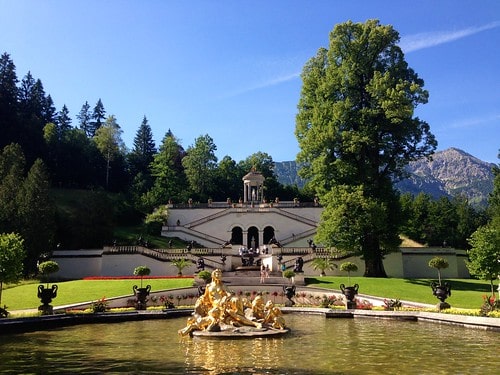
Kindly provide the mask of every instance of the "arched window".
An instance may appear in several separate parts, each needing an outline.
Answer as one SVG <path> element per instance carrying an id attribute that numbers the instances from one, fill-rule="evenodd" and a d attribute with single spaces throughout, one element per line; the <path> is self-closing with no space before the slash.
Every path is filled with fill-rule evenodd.
<path id="1" fill-rule="evenodd" d="M 242 245 L 243 243 L 243 232 L 241 227 L 235 227 L 232 229 L 231 238 L 231 243 L 235 245 Z"/>
<path id="2" fill-rule="evenodd" d="M 259 247 L 259 235 L 258 228 L 253 226 L 248 229 L 247 238 L 247 248 L 253 248 L 255 249 Z"/>
<path id="3" fill-rule="evenodd" d="M 269 244 L 270 240 L 274 238 L 275 236 L 275 231 L 273 227 L 269 226 L 268 226 L 264 228 L 263 237 L 263 244 Z"/>

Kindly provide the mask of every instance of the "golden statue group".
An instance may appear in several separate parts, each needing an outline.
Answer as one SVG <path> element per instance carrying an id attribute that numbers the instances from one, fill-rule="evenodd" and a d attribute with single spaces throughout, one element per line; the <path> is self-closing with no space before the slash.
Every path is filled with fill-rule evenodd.
<path id="1" fill-rule="evenodd" d="M 222 272 L 219 268 L 212 272 L 212 281 L 206 286 L 204 294 L 199 297 L 195 304 L 193 315 L 188 319 L 186 327 L 179 330 L 179 334 L 184 336 L 196 331 L 220 332 L 235 327 L 251 327 L 255 330 L 265 330 L 270 329 L 281 330 L 285 330 L 285 322 L 280 309 L 271 301 L 264 302 L 263 298 L 258 295 L 251 302 L 245 298 L 241 298 L 228 291 L 222 281 Z"/>

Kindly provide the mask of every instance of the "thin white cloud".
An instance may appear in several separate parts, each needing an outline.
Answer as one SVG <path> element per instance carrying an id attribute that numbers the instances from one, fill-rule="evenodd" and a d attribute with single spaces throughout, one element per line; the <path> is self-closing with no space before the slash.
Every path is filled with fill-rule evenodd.
<path id="1" fill-rule="evenodd" d="M 231 92 L 223 97 L 233 97 L 241 95 L 249 92 L 266 88 L 278 85 L 295 79 L 300 76 L 300 72 L 296 72 L 288 75 L 276 77 L 260 83 L 238 90 Z"/>
<path id="2" fill-rule="evenodd" d="M 401 37 L 400 46 L 405 53 L 413 52 L 418 50 L 433 47 L 442 44 L 447 43 L 473 35 L 484 31 L 496 28 L 500 26 L 500 21 L 496 21 L 479 27 L 471 27 L 460 30 L 422 33 Z"/>
<path id="3" fill-rule="evenodd" d="M 475 118 L 468 118 L 453 122 L 448 124 L 445 128 L 440 130 L 458 129 L 473 128 L 479 128 L 490 125 L 494 123 L 498 123 L 500 119 L 500 114 L 496 114 L 488 116 Z"/>

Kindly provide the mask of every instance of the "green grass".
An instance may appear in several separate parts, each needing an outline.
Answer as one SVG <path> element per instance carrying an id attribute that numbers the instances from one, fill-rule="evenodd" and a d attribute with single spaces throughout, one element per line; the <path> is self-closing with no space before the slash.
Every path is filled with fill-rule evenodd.
<path id="1" fill-rule="evenodd" d="M 432 295 L 432 291 L 429 285 L 432 280 L 422 279 L 412 279 L 351 277 L 350 284 L 359 283 L 359 293 L 385 298 L 406 300 L 434 305 L 439 302 L 436 297 Z M 81 280 L 56 283 L 59 287 L 58 294 L 53 303 L 54 307 L 81 302 L 93 301 L 104 297 L 108 298 L 132 294 L 132 285 L 140 285 L 140 280 Z M 446 300 L 453 308 L 479 309 L 483 301 L 483 295 L 490 295 L 490 283 L 483 281 L 468 279 L 452 279 L 447 281 L 452 285 L 452 295 Z M 36 308 L 41 304 L 37 295 L 38 282 L 34 280 L 29 280 L 15 286 L 10 285 L 3 289 L 1 305 L 7 305 L 9 311 Z M 149 283 L 152 287 L 152 291 L 173 289 L 181 287 L 187 287 L 193 285 L 193 279 L 189 278 L 172 279 L 143 279 L 144 286 Z M 338 290 L 341 283 L 349 284 L 347 277 L 328 277 L 306 278 L 306 285 Z"/>
<path id="2" fill-rule="evenodd" d="M 58 288 L 57 296 L 52 303 L 54 306 L 58 306 L 82 302 L 94 301 L 103 297 L 108 298 L 132 294 L 132 288 L 134 284 L 140 286 L 140 280 L 128 279 L 130 280 L 81 280 L 62 282 L 57 282 Z M 37 290 L 39 283 L 23 284 L 3 290 L 2 295 L 1 306 L 6 305 L 9 311 L 36 308 L 40 305 L 40 301 L 37 297 Z M 143 281 L 144 286 L 148 284 L 152 286 L 152 291 L 192 286 L 194 280 L 190 278 L 158 279 L 148 279 L 144 278 Z"/>
<path id="3" fill-rule="evenodd" d="M 350 277 L 350 284 L 359 284 L 359 293 L 364 294 L 391 299 L 397 299 L 435 305 L 440 301 L 432 294 L 432 290 L 429 284 L 434 280 L 422 279 L 375 278 L 357 277 Z M 451 286 L 451 296 L 446 300 L 452 307 L 470 309 L 476 309 L 480 308 L 483 302 L 483 295 L 491 295 L 491 290 L 489 282 L 479 280 L 467 279 L 447 279 Z M 339 277 L 325 276 L 327 277 L 306 278 L 306 285 L 338 290 L 341 283 L 348 285 L 348 277 Z"/>

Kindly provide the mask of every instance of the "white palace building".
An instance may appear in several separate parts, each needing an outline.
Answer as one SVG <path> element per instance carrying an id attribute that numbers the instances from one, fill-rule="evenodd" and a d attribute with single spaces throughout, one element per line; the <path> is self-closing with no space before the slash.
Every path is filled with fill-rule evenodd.
<path id="1" fill-rule="evenodd" d="M 303 275 L 319 276 L 319 271 L 313 269 L 310 263 L 314 258 L 330 256 L 330 251 L 312 243 L 323 208 L 317 202 L 281 201 L 265 202 L 262 195 L 264 178 L 258 171 L 251 171 L 243 177 L 243 199 L 237 201 L 195 203 L 190 200 L 187 204 L 168 204 L 169 214 L 167 222 L 162 229 L 162 236 L 184 240 L 190 245 L 182 249 L 153 249 L 140 246 L 113 246 L 90 250 L 61 250 L 54 252 L 52 259 L 60 263 L 59 277 L 72 279 L 93 276 L 118 276 L 131 275 L 135 267 L 146 264 L 151 270 L 151 276 L 177 275 L 177 270 L 171 263 L 172 259 L 184 258 L 192 261 L 192 265 L 183 271 L 183 275 L 194 275 L 198 269 L 196 264 L 202 259 L 206 270 L 220 268 L 227 272 L 243 272 L 262 264 L 270 268 L 274 276 L 280 277 L 283 263 L 287 269 L 295 269 L 299 257 L 303 265 Z M 428 261 L 436 255 L 448 259 L 449 267 L 441 271 L 444 278 L 468 278 L 469 274 L 465 265 L 466 252 L 451 248 L 401 247 L 399 251 L 388 255 L 384 260 L 384 266 L 388 277 L 421 278 L 436 278 L 436 270 L 428 267 Z M 364 262 L 356 257 L 341 257 L 333 260 L 339 265 L 347 260 L 358 264 L 357 276 L 364 274 Z M 327 271 L 327 275 L 341 275 L 341 271 L 337 270 Z"/>

